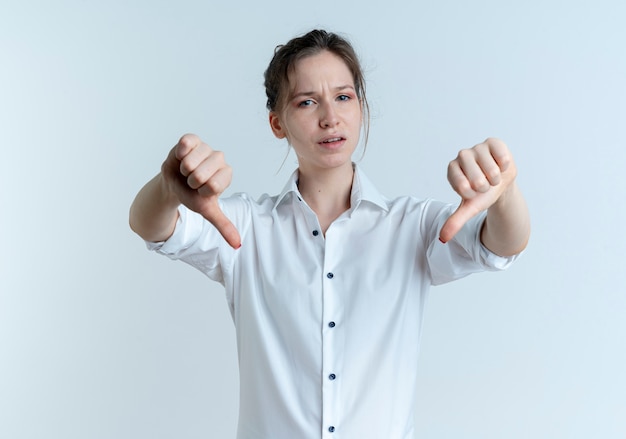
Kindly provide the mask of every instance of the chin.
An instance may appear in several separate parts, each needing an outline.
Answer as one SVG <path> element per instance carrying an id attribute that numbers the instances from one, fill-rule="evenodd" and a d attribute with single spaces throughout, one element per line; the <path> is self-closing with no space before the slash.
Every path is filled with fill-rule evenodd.
<path id="1" fill-rule="evenodd" d="M 325 160 L 322 162 L 326 165 L 325 167 L 333 169 L 340 168 L 344 166 L 352 166 L 352 155 L 348 155 L 350 156 L 336 157 L 330 158 L 329 160 Z"/>

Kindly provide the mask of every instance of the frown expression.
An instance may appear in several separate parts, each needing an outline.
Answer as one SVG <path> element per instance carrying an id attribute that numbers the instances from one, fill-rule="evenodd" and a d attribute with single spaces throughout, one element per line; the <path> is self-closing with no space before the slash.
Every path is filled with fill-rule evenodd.
<path id="1" fill-rule="evenodd" d="M 353 76 L 344 61 L 336 55 L 326 50 L 298 61 L 289 75 L 290 93 L 281 111 L 270 113 L 270 125 L 277 138 L 286 138 L 294 149 L 298 158 L 300 169 L 312 171 L 351 165 L 351 157 L 358 143 L 362 119 L 361 104 L 356 94 Z"/>

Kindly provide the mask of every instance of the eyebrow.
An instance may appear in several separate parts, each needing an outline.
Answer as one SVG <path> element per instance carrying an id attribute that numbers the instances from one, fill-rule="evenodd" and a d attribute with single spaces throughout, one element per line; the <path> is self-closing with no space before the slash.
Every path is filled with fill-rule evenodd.
<path id="1" fill-rule="evenodd" d="M 303 92 L 295 93 L 295 94 L 291 96 L 291 100 L 293 100 L 302 97 L 315 95 L 317 93 L 313 91 L 305 91 Z M 348 89 L 355 91 L 355 90 L 354 86 L 350 85 L 342 85 L 334 88 L 333 87 L 333 91 L 342 91 Z"/>

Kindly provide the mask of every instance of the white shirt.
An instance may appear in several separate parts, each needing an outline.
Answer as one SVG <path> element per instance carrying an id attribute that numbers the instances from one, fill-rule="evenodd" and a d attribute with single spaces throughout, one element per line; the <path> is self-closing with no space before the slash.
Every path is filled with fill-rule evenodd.
<path id="1" fill-rule="evenodd" d="M 504 269 L 516 258 L 503 258 L 491 253 L 481 245 L 478 234 L 485 214 L 471 220 L 453 240 L 444 245 L 438 239 L 438 231 L 455 207 L 438 202 L 407 197 L 388 200 L 380 194 L 356 166 L 350 209 L 332 223 L 324 236 L 316 216 L 298 193 L 296 170 L 280 195 L 253 200 L 243 193 L 220 200 L 223 210 L 240 232 L 243 247 L 234 251 L 210 224 L 199 215 L 182 206 L 174 235 L 164 243 L 147 243 L 149 247 L 171 258 L 185 261 L 224 285 L 227 299 L 236 329 L 240 375 L 240 403 L 238 439 L 413 439 L 417 365 L 423 311 L 430 285 L 454 280 L 476 271 Z"/>

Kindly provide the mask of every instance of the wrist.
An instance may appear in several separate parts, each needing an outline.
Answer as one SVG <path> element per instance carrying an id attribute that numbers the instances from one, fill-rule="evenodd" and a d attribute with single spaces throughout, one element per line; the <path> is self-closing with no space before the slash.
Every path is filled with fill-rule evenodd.
<path id="1" fill-rule="evenodd" d="M 501 208 L 505 208 L 510 205 L 513 201 L 519 197 L 519 189 L 517 185 L 515 180 L 512 180 L 503 191 L 491 207 L 495 207 L 499 209 Z"/>
<path id="2" fill-rule="evenodd" d="M 182 203 L 177 195 L 173 186 L 175 183 L 168 181 L 168 178 L 161 171 L 156 177 L 156 181 L 160 195 L 162 206 L 172 209 L 179 208 L 177 207 Z"/>

